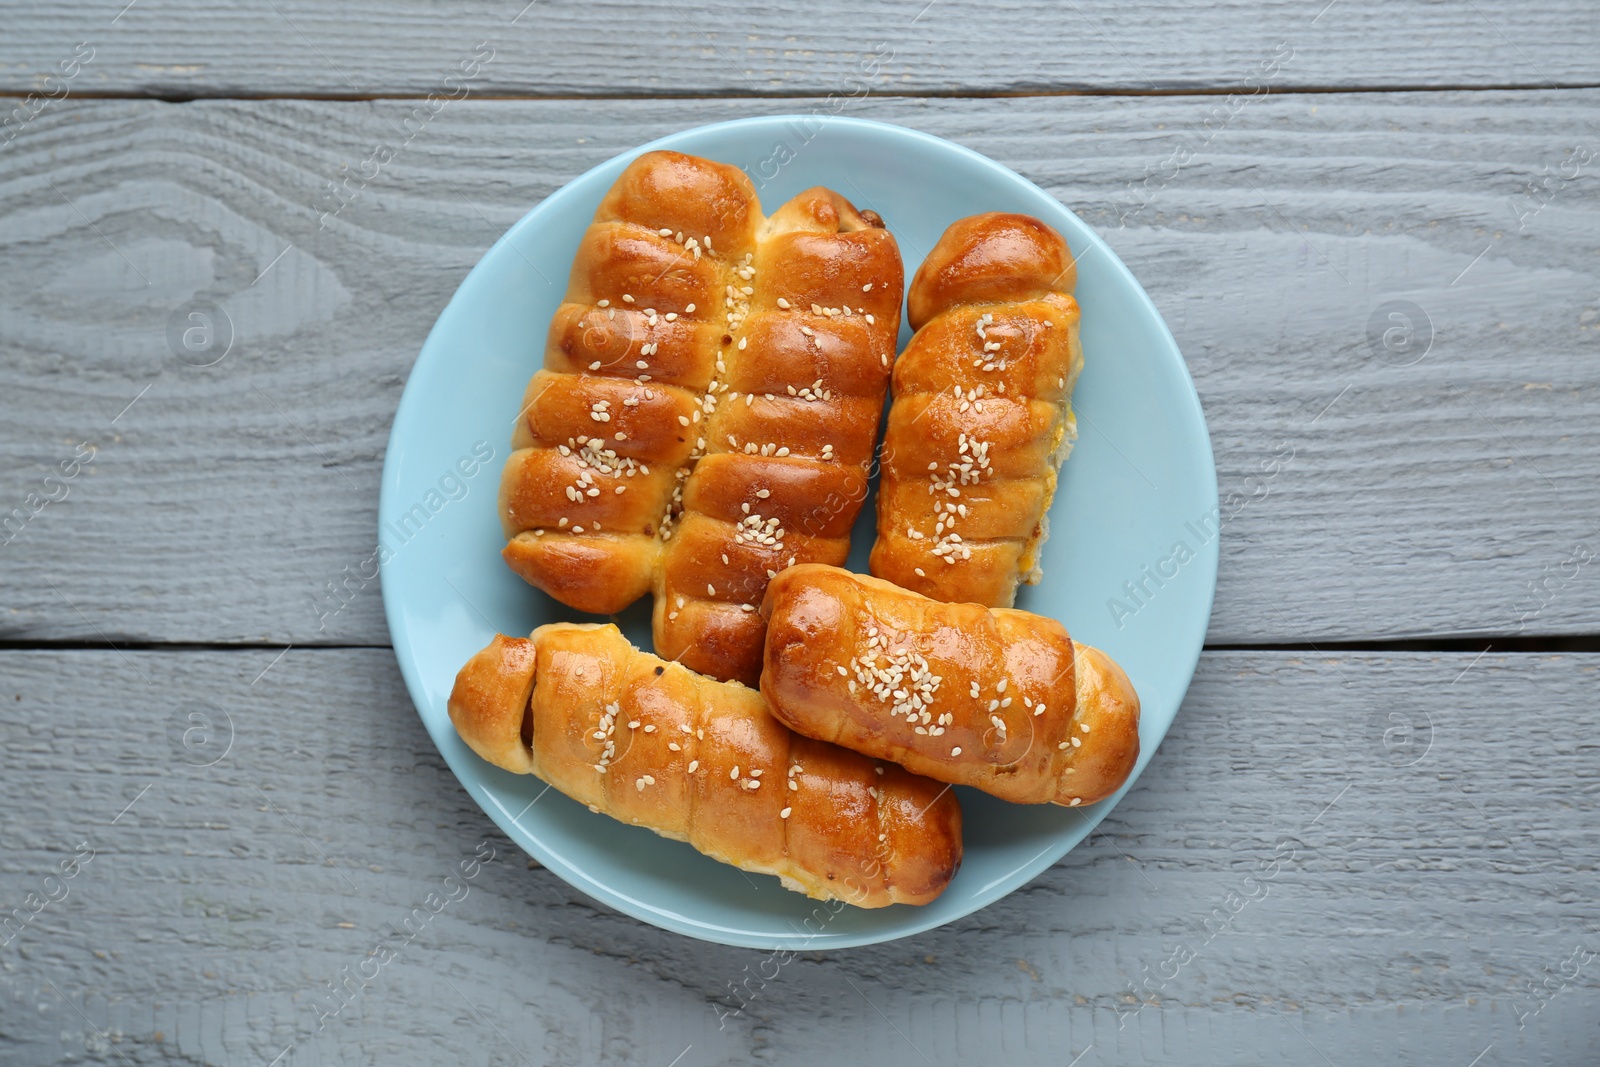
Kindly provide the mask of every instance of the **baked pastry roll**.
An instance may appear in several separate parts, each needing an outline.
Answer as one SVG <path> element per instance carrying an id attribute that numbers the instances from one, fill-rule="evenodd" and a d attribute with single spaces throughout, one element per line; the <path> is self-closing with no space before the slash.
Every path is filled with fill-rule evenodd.
<path id="1" fill-rule="evenodd" d="M 760 602 L 768 577 L 793 561 L 843 562 L 851 526 L 862 502 L 899 325 L 903 270 L 896 244 L 879 219 L 824 188 L 801 193 L 767 219 L 747 176 L 735 167 L 673 152 L 652 152 L 629 165 L 602 203 L 577 252 L 565 301 L 552 321 L 543 369 L 530 382 L 500 489 L 507 563 L 526 580 L 580 611 L 610 615 L 654 588 L 656 650 L 713 676 L 755 682 L 761 656 Z"/>
<path id="2" fill-rule="evenodd" d="M 801 562 L 843 563 L 848 555 L 850 530 L 863 502 L 899 328 L 903 270 L 896 243 L 875 214 L 859 211 L 837 194 L 818 188 L 798 195 L 758 228 L 755 249 L 725 294 L 726 325 L 714 383 L 704 402 L 694 464 L 664 534 L 666 545 L 656 585 L 653 626 L 656 652 L 714 677 L 756 684 L 761 665 L 763 626 L 758 609 L 771 576 Z"/>
<path id="3" fill-rule="evenodd" d="M 1101 651 L 1074 643 L 1058 621 L 1022 611 L 936 601 L 878 579 L 827 566 L 800 566 L 784 571 L 769 586 L 763 608 L 767 626 L 762 691 L 774 715 L 798 733 L 897 763 L 916 774 L 977 788 L 1016 803 L 1088 804 L 1107 797 L 1124 783 L 1137 761 L 1139 700 L 1125 673 Z"/>
<path id="4" fill-rule="evenodd" d="M 742 257 L 752 251 L 760 213 L 749 180 L 739 169 L 679 153 L 652 152 L 632 162 L 604 198 L 577 249 L 564 302 L 552 319 L 545 347 L 545 366 L 530 380 L 500 487 L 500 512 L 507 540 L 503 558 L 522 577 L 572 608 L 598 614 L 616 613 L 650 590 L 660 558 L 661 526 L 690 461 L 704 398 L 711 386 L 725 330 L 722 299 Z"/>
<path id="5" fill-rule="evenodd" d="M 894 367 L 892 406 L 883 444 L 877 537 L 869 563 L 873 574 L 936 599 L 1010 607 L 1019 582 L 1036 583 L 1040 577 L 1039 550 L 1047 534 L 1047 512 L 1056 488 L 1057 472 L 1077 434 L 1069 399 L 1082 364 L 1074 260 L 1063 236 L 1044 223 L 1024 214 L 987 213 L 960 220 L 950 226 L 914 276 L 908 299 L 909 320 L 916 333 Z"/>
<path id="6" fill-rule="evenodd" d="M 776 875 L 785 887 L 819 899 L 838 899 L 866 908 L 931 902 L 955 876 L 962 856 L 960 807 L 949 788 L 893 765 L 798 735 L 771 717 L 760 694 L 739 684 L 713 681 L 634 648 L 614 626 L 560 623 L 539 627 L 527 640 L 498 636 L 460 670 L 447 707 L 459 735 L 479 756 L 509 771 L 535 775 L 593 810 L 687 843 L 714 858 L 748 871 Z"/>

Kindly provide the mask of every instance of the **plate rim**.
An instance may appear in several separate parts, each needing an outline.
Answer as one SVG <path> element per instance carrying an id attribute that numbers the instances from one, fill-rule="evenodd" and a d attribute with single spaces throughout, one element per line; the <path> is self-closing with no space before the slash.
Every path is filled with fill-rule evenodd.
<path id="1" fill-rule="evenodd" d="M 951 914 L 933 914 L 885 929 L 873 928 L 822 936 L 792 938 L 724 929 L 650 906 L 619 888 L 600 882 L 582 868 L 554 855 L 488 792 L 480 767 L 457 766 L 464 760 L 440 743 L 423 708 L 426 692 L 413 657 L 401 654 L 404 625 L 395 584 L 384 581 L 380 565 L 380 590 L 391 646 L 415 711 L 442 759 L 476 805 L 520 848 L 573 887 L 639 921 L 682 936 L 739 948 L 822 951 L 884 943 L 923 933 L 983 910 L 1029 883 L 1079 845 L 1123 799 L 1147 769 L 1175 721 L 1194 679 L 1214 605 L 1220 558 L 1220 532 L 1194 555 L 1205 575 L 1204 620 L 1189 649 L 1174 650 L 1186 677 L 1172 716 L 1146 757 L 1114 794 L 1085 811 L 1081 830 L 1059 849 L 1055 843 L 998 881 L 1014 883 L 996 895 Z M 381 475 L 377 518 L 380 532 L 395 506 L 398 485 L 396 437 L 411 407 L 426 402 L 412 386 L 415 368 L 432 346 L 450 312 L 486 261 L 562 206 L 563 194 L 601 171 L 657 149 L 674 149 L 684 138 L 814 120 L 816 115 L 784 113 L 737 118 L 676 130 L 616 154 L 575 175 L 531 207 L 481 254 L 438 314 L 412 363 L 390 428 Z M 1207 444 L 1202 454 L 1207 508 L 1220 507 L 1214 445 L 1192 374 L 1168 325 L 1144 287 L 1099 232 L 1048 191 L 1012 169 L 966 146 L 913 128 L 872 119 L 830 115 L 823 122 L 913 141 L 938 152 L 954 152 L 1003 181 L 1021 184 L 1081 224 L 1144 309 L 1184 387 L 1180 401 L 1199 426 Z M 465 760 L 483 763 L 467 749 Z"/>

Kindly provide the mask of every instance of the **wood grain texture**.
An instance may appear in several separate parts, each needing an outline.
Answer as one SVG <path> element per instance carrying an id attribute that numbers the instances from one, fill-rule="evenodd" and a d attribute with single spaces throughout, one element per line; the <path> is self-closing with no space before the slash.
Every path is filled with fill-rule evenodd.
<path id="1" fill-rule="evenodd" d="M 947 93 L 1236 87 L 1285 41 L 1296 49 L 1282 84 L 1333 88 L 1594 85 L 1593 49 L 1600 13 L 1578 0 L 1481 0 L 1466 4 L 1356 0 L 1324 2 L 1163 0 L 1132 9 L 1104 3 L 1051 4 L 1045 0 L 919 0 L 877 5 L 811 5 L 802 16 L 786 8 L 719 1 L 571 4 L 521 1 L 325 5 L 306 0 L 258 4 L 210 4 L 192 0 L 123 6 L 79 1 L 11 13 L 0 46 L 0 89 L 11 92 L 56 91 L 48 76 L 85 41 L 94 56 L 70 84 L 74 92 L 180 95 L 332 95 L 346 97 L 455 91 L 445 80 L 481 41 L 493 42 L 493 59 L 470 83 L 476 92 L 498 95 L 852 94 L 868 83 L 883 92 Z"/>
<path id="2" fill-rule="evenodd" d="M 1596 751 L 1600 655 L 1367 655 L 1302 657 L 1280 652 L 1207 653 L 1175 727 L 1138 786 L 1089 841 L 1022 891 L 945 929 L 889 945 L 785 960 L 672 936 L 599 907 L 517 853 L 451 778 L 410 708 L 391 656 L 381 649 L 229 652 L 0 651 L 0 779 L 7 783 L 0 905 L 16 909 L 83 840 L 95 855 L 0 954 L 0 1060 L 10 1063 L 365 1063 L 712 1064 L 828 1062 L 848 1047 L 855 1061 L 887 1064 L 1240 1062 L 1489 1064 L 1591 1064 L 1600 1054 L 1600 960 L 1563 967 L 1578 945 L 1598 952 L 1595 881 L 1600 845 Z M 320 1031 L 316 1004 L 485 840 L 497 855 Z M 190 711 L 207 709 L 220 728 L 184 739 Z"/>
<path id="3" fill-rule="evenodd" d="M 1099 228 L 1152 295 L 1186 354 L 1209 420 L 1227 514 L 1211 642 L 1312 642 L 1424 636 L 1588 633 L 1600 615 L 1600 566 L 1578 562 L 1578 544 L 1600 552 L 1600 418 L 1600 186 L 1572 150 L 1596 144 L 1596 92 L 1258 96 L 1223 123 L 1214 98 L 1040 98 L 985 102 L 873 98 L 845 110 L 945 135 L 1020 170 Z M 405 377 L 433 320 L 482 250 L 541 197 L 612 154 L 674 129 L 738 116 L 822 108 L 816 101 L 459 102 L 440 112 L 343 211 L 318 228 L 327 184 L 400 130 L 409 102 L 64 102 L 42 112 L 0 156 L 0 514 L 48 491 L 44 478 L 87 441 L 96 457 L 0 548 L 7 576 L 0 637 L 33 640 L 386 644 L 376 581 L 323 626 L 313 604 L 326 583 L 372 555 L 380 461 Z M 228 356 L 213 367 L 189 366 L 168 349 L 168 317 L 196 297 L 224 306 L 236 336 Z M 1431 324 L 1432 350 L 1417 364 L 1369 344 L 1369 323 L 1396 299 L 1414 303 Z M 1292 454 L 1270 478 L 1261 465 Z M 1138 427 L 1097 426 L 1114 438 Z"/>

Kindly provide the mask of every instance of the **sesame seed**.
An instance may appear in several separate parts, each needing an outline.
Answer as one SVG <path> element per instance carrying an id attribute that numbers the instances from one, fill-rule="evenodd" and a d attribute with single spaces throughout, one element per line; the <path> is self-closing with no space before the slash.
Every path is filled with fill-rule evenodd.
<path id="1" fill-rule="evenodd" d="M 634 298 L 628 294 L 623 294 L 622 300 L 626 303 L 630 303 L 630 304 L 634 302 Z"/>
<path id="2" fill-rule="evenodd" d="M 674 742 L 669 742 L 668 747 L 670 751 L 676 752 L 681 751 L 681 746 L 677 742 L 673 741 Z"/>
<path id="3" fill-rule="evenodd" d="M 687 773 L 693 773 L 698 769 L 699 761 L 697 760 L 691 760 L 687 768 Z"/>
<path id="4" fill-rule="evenodd" d="M 708 582 L 707 586 L 708 596 L 715 596 L 716 592 L 714 586 Z"/>
<path id="5" fill-rule="evenodd" d="M 1075 807 L 1081 805 L 1081 797 L 1075 797 L 1070 800 L 1069 807 Z"/>
<path id="6" fill-rule="evenodd" d="M 873 283 L 869 282 L 862 286 L 862 292 L 870 292 L 873 286 Z"/>
<path id="7" fill-rule="evenodd" d="M 638 720 L 633 720 L 628 723 L 628 729 L 637 729 L 641 726 L 641 722 Z"/>
<path id="8" fill-rule="evenodd" d="M 643 729 L 646 734 L 655 732 L 656 728 L 654 724 L 648 724 Z"/>
<path id="9" fill-rule="evenodd" d="M 685 308 L 685 313 L 693 313 L 696 309 L 696 305 L 693 303 L 689 303 Z"/>
<path id="10" fill-rule="evenodd" d="M 739 776 L 739 767 L 736 765 L 732 767 L 729 775 L 730 779 L 737 779 Z"/>
<path id="11" fill-rule="evenodd" d="M 598 370 L 602 365 L 600 361 L 597 360 L 590 363 L 588 367 L 590 371 Z"/>
<path id="12" fill-rule="evenodd" d="M 788 819 L 792 812 L 792 808 L 786 806 L 779 813 L 781 819 Z"/>
<path id="13" fill-rule="evenodd" d="M 961 755 L 962 749 L 960 746 L 954 746 L 951 751 L 951 756 L 953 757 Z"/>
<path id="14" fill-rule="evenodd" d="M 1006 691 L 1008 684 L 1008 678 L 1002 678 L 996 688 L 998 693 L 1003 693 Z"/>
<path id="15" fill-rule="evenodd" d="M 1083 733 L 1087 733 L 1091 732 L 1090 726 L 1086 723 L 1080 724 L 1080 729 Z"/>
<path id="16" fill-rule="evenodd" d="M 789 309 L 791 306 L 788 300 L 782 297 L 778 297 L 776 302 L 778 306 L 783 309 Z"/>

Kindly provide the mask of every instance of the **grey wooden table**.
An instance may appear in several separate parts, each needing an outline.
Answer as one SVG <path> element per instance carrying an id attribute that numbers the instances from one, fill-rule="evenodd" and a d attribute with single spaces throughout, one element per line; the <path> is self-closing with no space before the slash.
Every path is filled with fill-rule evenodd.
<path id="1" fill-rule="evenodd" d="M 1600 1063 L 1600 179 L 1600 8 L 1567 0 L 1047 3 L 1028 0 L 822 4 L 799 16 L 722 1 L 602 4 L 99 1 L 5 7 L 0 22 L 0 375 L 0 804 L 0 1058 L 9 1063 L 894 1064 L 1419 1063 L 1464 1066 Z M 328 620 L 315 607 L 327 585 L 370 555 L 385 437 L 409 368 L 432 321 L 486 246 L 541 197 L 608 156 L 666 132 L 741 115 L 821 112 L 880 118 L 956 140 L 1019 170 L 1096 226 L 1149 290 L 1182 346 L 1205 406 L 1229 514 L 1208 647 L 1176 725 L 1137 787 L 1091 839 L 1024 890 L 943 930 L 875 948 L 784 959 L 685 940 L 610 912 L 526 859 L 467 798 L 420 728 L 388 646 L 376 581 Z M 416 911 L 471 857 L 490 857 L 438 913 Z M 213 336 L 180 337 L 194 301 L 220 309 Z M 369 953 L 403 926 L 412 933 L 381 967 Z M 362 171 L 377 144 L 401 144 L 392 162 Z"/>

